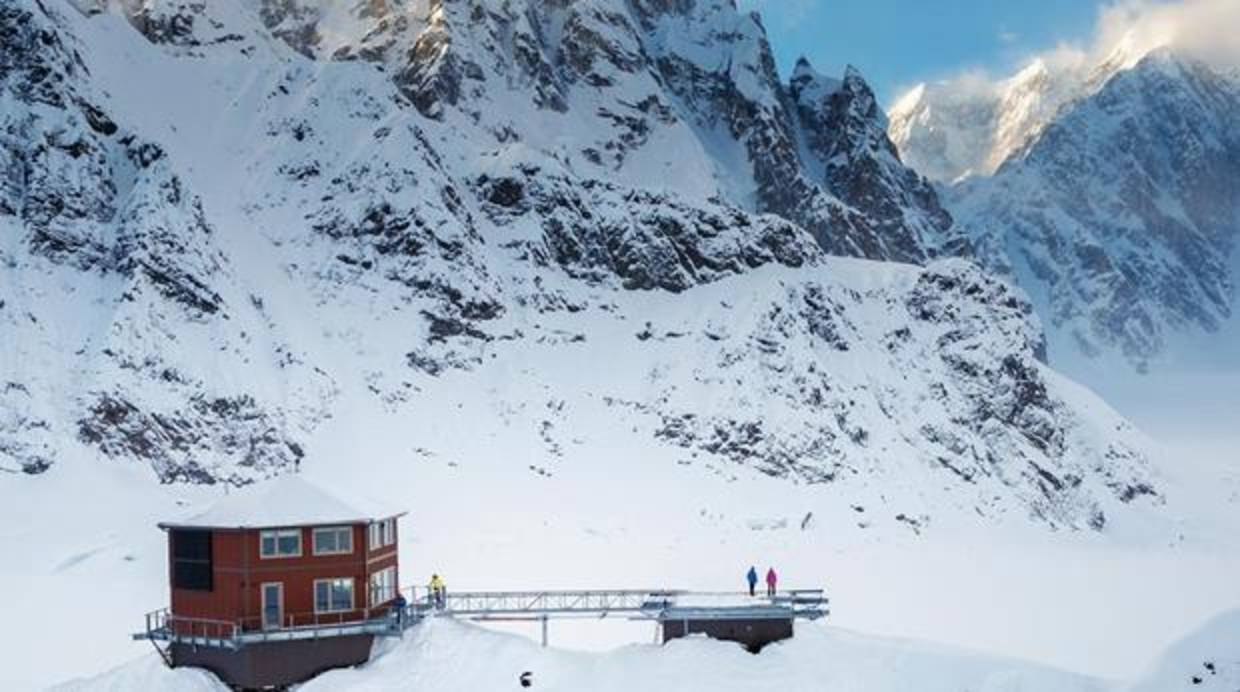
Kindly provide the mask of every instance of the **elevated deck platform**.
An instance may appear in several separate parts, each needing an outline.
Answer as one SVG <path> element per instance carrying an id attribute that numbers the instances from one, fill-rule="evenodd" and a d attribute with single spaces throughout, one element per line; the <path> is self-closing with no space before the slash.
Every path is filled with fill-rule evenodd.
<path id="1" fill-rule="evenodd" d="M 347 622 L 322 623 L 262 630 L 245 629 L 235 622 L 176 617 L 164 609 L 146 614 L 146 630 L 131 635 L 133 639 L 201 647 L 237 650 L 248 644 L 307 640 L 364 635 L 398 636 L 404 628 L 404 623 L 398 623 L 393 615 Z"/>

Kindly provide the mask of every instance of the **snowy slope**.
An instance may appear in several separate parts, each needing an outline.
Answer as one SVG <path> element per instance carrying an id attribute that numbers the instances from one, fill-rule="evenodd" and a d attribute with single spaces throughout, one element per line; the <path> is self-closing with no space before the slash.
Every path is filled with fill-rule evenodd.
<path id="1" fill-rule="evenodd" d="M 373 661 L 357 669 L 329 672 L 302 686 L 300 690 L 390 690 L 412 686 L 421 690 L 485 691 L 517 687 L 517 679 L 525 672 L 538 690 L 757 690 L 860 690 L 880 692 L 976 690 L 980 692 L 1172 692 L 1176 690 L 1232 690 L 1240 681 L 1240 660 L 1235 649 L 1236 613 L 1219 618 L 1172 648 L 1160 665 L 1137 684 L 1090 678 L 1024 662 L 906 640 L 888 640 L 817 625 L 802 625 L 793 640 L 771 646 L 756 657 L 731 644 L 695 638 L 673 642 L 666 646 L 634 645 L 603 655 L 544 649 L 527 639 L 494 633 L 449 621 L 431 621 L 411 631 L 403 641 L 378 643 Z M 172 692 L 224 689 L 196 671 L 164 669 L 154 654 L 96 677 L 68 683 L 55 689 L 65 692 L 100 692 L 141 687 L 163 689 Z"/>
<path id="2" fill-rule="evenodd" d="M 663 646 L 633 645 L 604 655 L 543 649 L 528 639 L 495 633 L 448 621 L 432 621 L 410 632 L 404 641 L 381 644 L 372 663 L 357 669 L 327 673 L 303 686 L 300 690 L 389 690 L 411 685 L 421 690 L 486 691 L 517 687 L 517 678 L 527 670 L 537 690 L 681 690 L 690 689 L 745 690 L 772 689 L 803 691 L 830 689 L 896 692 L 913 689 L 937 692 L 971 689 L 987 692 L 1023 690 L 1057 690 L 1063 692 L 1099 692 L 1110 689 L 1099 681 L 1030 664 L 907 641 L 890 641 L 812 625 L 802 626 L 795 639 L 769 648 L 756 657 L 735 645 L 694 638 Z M 199 676 L 160 668 L 154 655 L 98 677 L 56 688 L 65 692 L 98 692 L 121 689 L 125 685 L 160 688 L 175 692 L 210 689 Z"/>
<path id="3" fill-rule="evenodd" d="M 630 443 L 624 421 L 595 427 L 614 437 L 560 462 L 548 476 L 529 471 L 549 457 L 520 425 L 480 433 L 476 422 L 495 415 L 521 416 L 459 395 L 432 409 L 452 416 L 358 410 L 356 422 L 339 416 L 301 472 L 332 490 L 362 491 L 412 511 L 401 531 L 402 585 L 421 585 L 432 571 L 445 575 L 453 589 L 609 588 L 651 586 L 735 590 L 747 563 L 775 564 L 789 585 L 825 586 L 832 597 L 832 625 L 885 635 L 942 642 L 1111 677 L 1127 677 L 1146 667 L 1163 647 L 1224 607 L 1240 607 L 1235 590 L 1240 481 L 1236 474 L 1193 474 L 1195 487 L 1172 477 L 1163 482 L 1166 507 L 1117 515 L 1105 532 L 1050 532 L 1032 525 L 984 526 L 942 513 L 917 530 L 898 518 L 907 507 L 881 490 L 847 497 L 819 486 L 796 485 L 743 468 L 726 477 L 674 463 L 676 457 Z M 24 623 L 23 636 L 5 640 L 13 655 L 2 679 L 9 689 L 33 689 L 71 677 L 91 676 L 149 652 L 149 645 L 128 640 L 145 611 L 166 605 L 166 541 L 154 523 L 194 516 L 222 497 L 224 488 L 179 484 L 151 487 L 147 471 L 82 456 L 62 459 L 44 474 L 7 479 L 0 515 L 8 539 L 21 547 L 23 559 L 0 570 L 0 587 L 30 595 L 11 604 L 9 614 Z M 553 623 L 551 641 L 557 646 L 601 650 L 650 639 L 650 628 L 610 619 L 603 622 Z M 63 626 L 88 612 L 96 625 L 80 630 Z M 97 593 L 106 584 L 106 597 L 85 601 L 71 595 Z M 1166 468 L 1186 467 L 1179 455 L 1166 458 Z M 230 493 L 264 493 L 266 482 Z M 383 418 L 384 426 L 357 424 Z M 527 625 L 518 633 L 537 636 Z"/>
<path id="4" fill-rule="evenodd" d="M 1132 688 L 1132 692 L 1176 692 L 1180 690 L 1230 690 L 1240 688 L 1240 612 L 1231 611 L 1217 616 L 1167 651 L 1144 677 L 1143 681 Z"/>

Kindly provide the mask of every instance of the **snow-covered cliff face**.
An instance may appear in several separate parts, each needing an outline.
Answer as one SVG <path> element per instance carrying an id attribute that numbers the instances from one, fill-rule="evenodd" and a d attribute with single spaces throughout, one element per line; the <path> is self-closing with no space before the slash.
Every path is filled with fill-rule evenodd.
<path id="1" fill-rule="evenodd" d="M 1008 267 L 1039 304 L 1039 312 L 1067 347 L 1091 355 L 1115 351 L 1143 370 L 1164 351 L 1169 336 L 1180 331 L 1211 333 L 1232 316 L 1235 301 L 1234 250 L 1240 231 L 1240 182 L 1240 84 L 1204 65 L 1162 49 L 1106 80 L 1093 95 L 1071 103 L 1020 153 L 1008 159 L 992 177 L 966 181 L 948 191 L 953 210 L 965 228 L 997 268 Z"/>
<path id="2" fill-rule="evenodd" d="M 0 8 L 3 90 L 0 207 L 6 238 L 0 257 L 4 278 L 0 309 L 4 346 L 0 450 L 12 466 L 34 473 L 53 463 L 61 439 L 76 436 L 109 456 L 148 459 L 163 479 L 208 480 L 218 476 L 202 468 L 197 455 L 212 456 L 220 466 L 267 472 L 292 463 L 302 452 L 287 436 L 288 418 L 298 414 L 265 408 L 246 391 L 206 381 L 199 354 L 235 349 L 264 332 L 255 296 L 246 296 L 198 195 L 177 171 L 165 148 L 115 121 L 80 52 L 82 45 L 56 25 L 41 6 L 18 3 Z M 315 377 L 299 371 L 300 386 L 315 390 Z"/>
<path id="3" fill-rule="evenodd" d="M 918 262 L 944 251 L 960 252 L 947 235 L 952 222 L 927 184 L 900 163 L 884 133 L 885 123 L 864 80 L 852 72 L 841 90 L 805 84 L 836 82 L 798 69 L 798 86 L 781 82 L 759 17 L 740 13 L 731 0 L 685 2 L 592 0 L 557 2 L 450 0 L 361 3 L 343 17 L 340 5 L 299 1 L 253 0 L 267 26 L 305 55 L 321 60 L 361 59 L 381 63 L 422 115 L 469 130 L 479 143 L 510 150 L 518 145 L 553 157 L 575 177 L 616 179 L 632 186 L 655 187 L 699 198 L 720 197 L 751 211 L 776 213 L 804 227 L 832 254 Z M 833 138 L 849 155 L 849 176 L 837 175 L 808 143 Z"/>
<path id="4" fill-rule="evenodd" d="M 500 446 L 544 476 L 578 459 L 649 458 L 731 477 L 761 473 L 888 505 L 915 531 L 936 515 L 1034 517 L 1051 525 L 1100 528 L 1129 502 L 1157 500 L 1139 434 L 1103 404 L 1046 368 L 1041 331 L 1027 298 L 962 259 L 938 260 L 922 267 L 829 257 L 823 247 L 859 255 L 926 260 L 948 221 L 929 187 L 898 163 L 869 90 L 854 72 L 835 83 L 801 68 L 787 90 L 778 83 L 758 22 L 719 2 L 371 3 L 243 2 L 67 2 L 23 0 L 0 11 L 4 177 L 0 201 L 3 416 L 0 420 L 0 464 L 35 474 L 66 458 L 150 464 L 161 481 L 245 483 L 307 460 L 328 465 L 325 427 L 363 428 L 392 458 L 441 458 L 493 465 Z M 433 421 L 451 409 L 475 415 L 471 435 L 445 436 Z M 803 183 L 810 206 L 768 215 L 774 196 Z"/>
<path id="5" fill-rule="evenodd" d="M 925 179 L 902 164 L 896 149 L 886 134 L 886 121 L 871 90 L 857 71 L 849 66 L 842 81 L 836 81 L 815 72 L 803 58 L 797 66 L 792 79 L 790 94 L 803 135 L 804 159 L 811 161 L 810 171 L 819 171 L 825 185 L 847 204 L 864 213 L 872 229 L 861 241 L 860 255 L 915 261 L 922 247 L 931 256 L 943 250 L 950 254 L 967 254 L 968 248 L 957 238 L 951 236 L 952 217 L 940 207 L 935 191 Z M 856 255 L 856 248 L 827 246 L 827 250 Z M 785 194 L 795 197 L 803 193 L 796 190 L 785 190 Z M 807 227 L 814 228 L 813 221 L 806 221 Z"/>

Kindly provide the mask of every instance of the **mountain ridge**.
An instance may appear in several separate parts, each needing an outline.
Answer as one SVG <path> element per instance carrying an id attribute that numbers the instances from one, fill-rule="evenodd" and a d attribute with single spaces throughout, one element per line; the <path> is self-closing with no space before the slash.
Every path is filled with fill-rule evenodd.
<path id="1" fill-rule="evenodd" d="M 940 513 L 1027 520 L 1055 527 L 1100 530 L 1133 503 L 1161 503 L 1142 435 L 1096 399 L 1080 392 L 1046 367 L 1040 326 L 1025 296 L 961 259 L 940 259 L 918 266 L 830 258 L 815 232 L 724 198 L 583 175 L 598 122 L 628 122 L 600 113 L 594 86 L 572 96 L 594 105 L 581 132 L 557 110 L 504 100 L 535 120 L 510 133 L 443 100 L 443 118 L 427 117 L 391 68 L 356 60 L 312 61 L 273 35 L 251 5 L 145 2 L 91 14 L 33 3 L 7 23 L 5 56 L 27 46 L 85 67 L 18 76 L 5 89 L 20 107 L 7 125 L 29 135 L 5 141 L 10 161 L 56 152 L 60 174 L 38 194 L 69 198 L 71 181 L 88 181 L 106 192 L 93 218 L 64 212 L 40 217 L 25 186 L 6 186 L 9 284 L 0 316 L 14 339 L 4 376 L 16 416 L 2 422 L 6 454 L 17 468 L 39 473 L 61 455 L 148 464 L 162 482 L 247 483 L 315 459 L 323 427 L 344 415 L 382 420 L 461 395 L 460 407 L 487 400 L 484 429 L 522 451 L 533 474 L 553 474 L 571 458 L 600 454 L 618 435 L 599 420 L 627 420 L 618 444 L 728 477 L 755 473 L 885 499 L 918 528 Z M 802 70 L 798 95 L 817 93 L 798 117 L 852 124 L 809 146 L 836 160 L 831 174 L 866 198 L 869 183 L 916 196 L 922 184 L 898 167 L 867 86 L 851 71 L 836 90 L 820 88 Z M 128 222 L 154 253 L 124 272 L 88 263 L 92 238 L 125 237 Z M 745 136 L 777 138 L 780 91 L 768 91 Z M 148 143 L 165 153 L 124 187 L 118 162 Z M 484 452 L 434 435 L 414 457 Z M 577 76 L 628 80 L 608 51 Z M 561 153 L 537 145 L 545 122 L 560 122 Z M 693 144 L 692 128 L 670 126 L 655 135 Z M 590 376 L 581 348 L 614 365 Z M 618 140 L 617 156 L 665 156 Z M 27 97 L 30 84 L 53 85 L 60 99 Z M 67 250 L 48 254 L 39 243 L 51 228 Z M 147 215 L 131 222 L 111 209 L 123 203 Z M 165 100 L 161 110 L 147 108 L 153 84 Z M 668 74 L 696 74 L 683 54 L 675 67 Z M 693 2 L 652 8 L 692 12 Z M 114 126 L 91 126 L 102 112 Z M 130 193 L 150 187 L 162 198 Z M 635 83 L 658 84 L 644 72 Z"/>

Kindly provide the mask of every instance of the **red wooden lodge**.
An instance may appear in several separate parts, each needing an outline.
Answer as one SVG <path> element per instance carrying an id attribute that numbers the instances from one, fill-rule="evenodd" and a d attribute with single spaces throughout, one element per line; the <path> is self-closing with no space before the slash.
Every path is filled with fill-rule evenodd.
<path id="1" fill-rule="evenodd" d="M 207 667 L 231 685 L 244 688 L 280 687 L 307 678 L 326 669 L 368 661 L 373 636 L 401 632 L 393 608 L 399 585 L 398 520 L 404 513 L 344 501 L 294 474 L 269 483 L 261 490 L 244 489 L 225 498 L 204 513 L 183 521 L 159 524 L 167 532 L 171 599 L 169 609 L 147 614 L 147 631 L 138 637 L 168 643 L 161 651 L 170 665 Z"/>
<path id="2" fill-rule="evenodd" d="M 294 475 L 235 492 L 206 512 L 184 521 L 160 523 L 168 536 L 171 607 L 147 614 L 145 630 L 133 636 L 153 643 L 170 666 L 194 666 L 208 669 L 233 687 L 245 689 L 284 688 L 332 668 L 367 662 L 375 636 L 400 636 L 406 628 L 425 617 L 440 616 L 469 619 L 541 622 L 544 646 L 547 641 L 547 621 L 552 618 L 620 616 L 659 623 L 665 641 L 697 633 L 738 643 L 753 651 L 793 635 L 794 620 L 817 620 L 827 615 L 827 601 L 821 589 L 791 590 L 758 601 L 738 594 L 709 594 L 663 589 L 440 593 L 436 603 L 411 597 L 404 608 L 396 608 L 399 582 L 398 520 L 404 513 L 360 503 L 348 503 Z"/>

